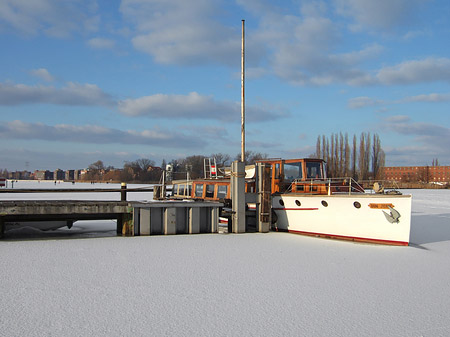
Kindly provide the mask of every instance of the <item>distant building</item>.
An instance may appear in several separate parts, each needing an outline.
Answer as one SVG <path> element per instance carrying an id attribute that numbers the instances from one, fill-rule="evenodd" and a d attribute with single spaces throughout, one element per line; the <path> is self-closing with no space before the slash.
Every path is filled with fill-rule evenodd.
<path id="1" fill-rule="evenodd" d="M 8 172 L 7 178 L 9 179 L 16 180 L 25 180 L 30 179 L 31 175 L 31 172 L 25 171 L 16 171 L 12 172 Z"/>
<path id="2" fill-rule="evenodd" d="M 423 182 L 427 183 L 434 182 L 442 182 L 440 183 L 450 182 L 450 166 L 410 166 L 406 167 L 384 167 L 384 178 L 387 180 L 399 181 L 404 182 Z"/>
<path id="3" fill-rule="evenodd" d="M 77 169 L 79 170 L 74 170 L 74 180 L 80 180 L 81 178 L 81 171 L 83 170 L 81 170 Z"/>
<path id="4" fill-rule="evenodd" d="M 53 180 L 64 180 L 65 178 L 65 173 L 64 171 L 60 169 L 56 169 L 54 172 L 53 176 Z"/>
<path id="5" fill-rule="evenodd" d="M 71 181 L 75 180 L 75 170 L 67 170 L 65 173 L 65 180 L 67 181 Z"/>
<path id="6" fill-rule="evenodd" d="M 38 180 L 52 180 L 54 175 L 54 173 L 49 171 L 50 170 L 36 170 L 34 173 L 35 179 Z"/>

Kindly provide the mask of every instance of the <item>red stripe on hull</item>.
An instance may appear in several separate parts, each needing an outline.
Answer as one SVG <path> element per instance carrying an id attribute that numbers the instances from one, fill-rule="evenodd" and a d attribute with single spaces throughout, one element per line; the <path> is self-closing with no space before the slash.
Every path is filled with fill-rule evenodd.
<path id="1" fill-rule="evenodd" d="M 348 240 L 361 242 L 365 242 L 383 244 L 389 245 L 408 246 L 409 244 L 408 242 L 398 241 L 387 240 L 367 238 L 356 237 L 336 235 L 337 234 L 329 234 L 309 232 L 300 231 L 292 230 L 286 230 L 290 233 L 312 236 L 317 236 L 321 237 L 339 239 L 344 240 Z M 279 230 L 282 231 L 284 230 Z"/>

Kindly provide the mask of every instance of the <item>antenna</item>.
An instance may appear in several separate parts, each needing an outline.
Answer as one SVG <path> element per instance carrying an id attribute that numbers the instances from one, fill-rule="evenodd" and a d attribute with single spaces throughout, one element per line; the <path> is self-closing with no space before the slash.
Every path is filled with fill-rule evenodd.
<path id="1" fill-rule="evenodd" d="M 241 59 L 241 161 L 245 163 L 245 30 L 244 28 L 245 20 L 242 20 L 242 36 Z"/>

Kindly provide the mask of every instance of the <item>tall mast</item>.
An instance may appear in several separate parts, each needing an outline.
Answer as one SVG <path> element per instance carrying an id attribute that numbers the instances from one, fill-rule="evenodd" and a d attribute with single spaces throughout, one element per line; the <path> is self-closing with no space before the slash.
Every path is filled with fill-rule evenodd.
<path id="1" fill-rule="evenodd" d="M 244 26 L 245 20 L 242 20 L 242 36 L 241 59 L 241 161 L 245 163 L 245 39 L 245 35 Z"/>

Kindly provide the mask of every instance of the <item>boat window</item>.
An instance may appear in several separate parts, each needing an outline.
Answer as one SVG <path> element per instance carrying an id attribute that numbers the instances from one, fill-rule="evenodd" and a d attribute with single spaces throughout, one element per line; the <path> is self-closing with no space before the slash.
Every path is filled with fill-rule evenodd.
<path id="1" fill-rule="evenodd" d="M 206 185 L 206 190 L 205 197 L 208 198 L 213 198 L 214 196 L 214 191 L 215 185 Z"/>
<path id="2" fill-rule="evenodd" d="M 192 184 L 189 184 L 187 187 L 187 195 L 190 196 L 192 195 Z"/>
<path id="3" fill-rule="evenodd" d="M 274 178 L 276 179 L 280 179 L 280 163 L 276 163 L 275 166 L 275 171 Z"/>
<path id="4" fill-rule="evenodd" d="M 179 189 L 178 194 L 182 196 L 186 195 L 185 194 L 185 185 L 180 184 L 179 187 Z"/>
<path id="5" fill-rule="evenodd" d="M 227 194 L 228 186 L 224 185 L 218 185 L 217 198 L 222 199 L 226 198 Z"/>
<path id="6" fill-rule="evenodd" d="M 176 184 L 174 184 L 172 188 L 172 196 L 174 196 L 178 194 L 178 185 Z"/>
<path id="7" fill-rule="evenodd" d="M 304 191 L 305 190 L 304 187 L 306 186 L 302 185 L 295 185 L 295 190 L 298 191 Z"/>
<path id="8" fill-rule="evenodd" d="M 323 178 L 321 170 L 320 162 L 308 162 L 306 163 L 307 177 L 308 179 Z"/>
<path id="9" fill-rule="evenodd" d="M 291 182 L 295 180 L 300 180 L 303 178 L 302 171 L 302 164 L 301 162 L 298 162 L 294 163 L 285 163 L 284 166 L 284 175 L 285 180 Z"/>
<path id="10" fill-rule="evenodd" d="M 195 197 L 203 197 L 203 195 L 204 185 L 202 184 L 196 184 L 195 187 Z"/>

